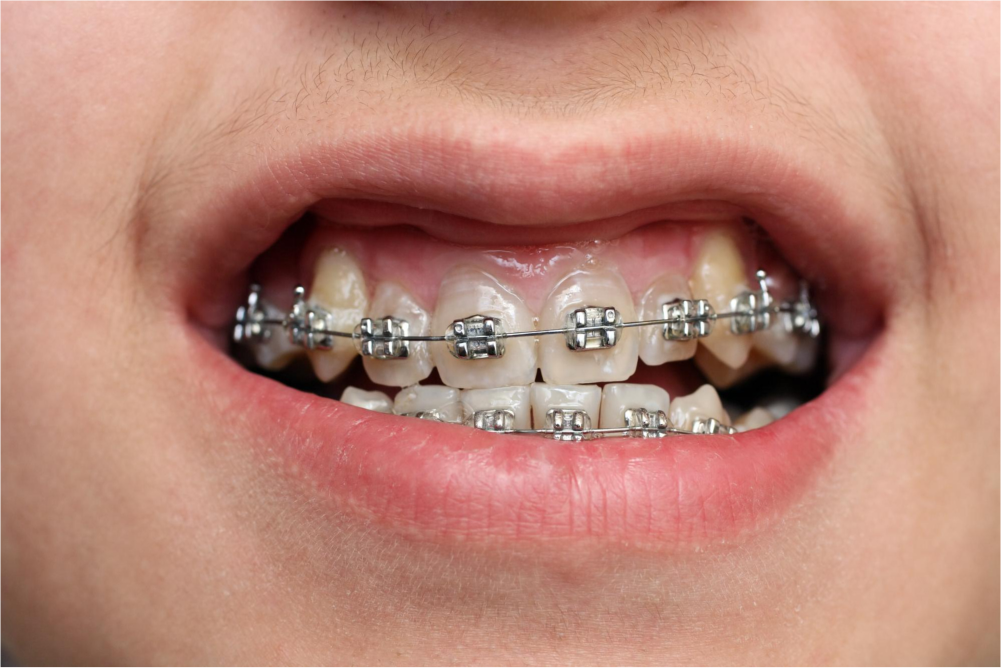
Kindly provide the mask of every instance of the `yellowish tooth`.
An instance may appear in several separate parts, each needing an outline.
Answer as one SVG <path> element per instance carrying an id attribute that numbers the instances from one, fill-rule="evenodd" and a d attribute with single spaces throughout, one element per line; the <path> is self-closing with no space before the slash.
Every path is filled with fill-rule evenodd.
<path id="1" fill-rule="evenodd" d="M 756 407 L 741 416 L 734 422 L 734 426 L 738 432 L 742 432 L 763 427 L 773 422 L 775 418 L 766 408 Z"/>
<path id="2" fill-rule="evenodd" d="M 341 402 L 350 405 L 381 413 L 392 413 L 393 407 L 393 401 L 389 396 L 382 392 L 376 391 L 366 391 L 356 387 L 349 386 L 343 392 L 340 399 Z"/>
<path id="3" fill-rule="evenodd" d="M 809 372 L 816 366 L 817 358 L 819 354 L 819 340 L 806 336 L 799 336 L 796 344 L 795 355 L 789 363 L 783 365 L 783 369 L 787 372 L 793 374 L 801 374 Z"/>
<path id="4" fill-rule="evenodd" d="M 705 384 L 693 393 L 685 396 L 674 398 L 671 403 L 670 416 L 672 426 L 679 429 L 691 429 L 694 420 L 698 418 L 706 419 L 713 418 L 726 424 L 730 423 L 729 417 L 723 407 L 720 399 L 715 389 L 711 385 Z"/>
<path id="5" fill-rule="evenodd" d="M 610 383 L 605 385 L 602 391 L 599 426 L 603 428 L 616 428 L 626 426 L 625 413 L 626 409 L 645 409 L 651 412 L 658 411 L 663 411 L 666 415 L 670 415 L 670 397 L 666 390 L 656 385 L 624 383 Z"/>
<path id="6" fill-rule="evenodd" d="M 429 345 L 441 345 L 422 342 L 410 342 L 409 347 L 409 356 L 404 359 L 380 360 L 369 357 L 363 358 L 363 364 L 367 374 L 372 381 L 380 385 L 395 387 L 403 387 L 414 384 L 428 377 L 434 368 Z M 407 321 L 409 325 L 409 336 L 424 336 L 430 334 L 430 315 L 407 290 L 395 282 L 382 282 L 377 285 L 370 310 L 371 316 L 379 318 L 390 316 Z"/>
<path id="7" fill-rule="evenodd" d="M 711 384 L 719 389 L 726 389 L 738 384 L 762 370 L 775 365 L 756 350 L 752 350 L 744 364 L 737 368 L 733 368 L 723 363 L 708 349 L 700 346 L 695 355 L 695 364 Z"/>
<path id="8" fill-rule="evenodd" d="M 437 411 L 441 417 L 443 421 L 457 423 L 462 421 L 462 405 L 460 399 L 460 391 L 454 388 L 437 385 L 415 385 L 400 390 L 395 397 L 393 411 L 398 415 L 428 411 Z"/>
<path id="9" fill-rule="evenodd" d="M 647 365 L 654 366 L 690 358 L 696 353 L 697 341 L 670 341 L 663 338 L 663 326 L 650 326 L 640 328 L 639 358 Z M 664 317 L 662 307 L 665 303 L 680 299 L 692 299 L 691 290 L 686 279 L 676 274 L 666 274 L 654 280 L 644 293 L 640 301 L 638 317 L 641 321 L 660 319 Z"/>
<path id="10" fill-rule="evenodd" d="M 773 317 L 773 322 L 769 329 L 754 332 L 751 336 L 754 350 L 776 363 L 780 365 L 786 365 L 792 363 L 796 358 L 799 336 L 793 333 L 788 332 L 781 326 L 781 320 L 777 317 Z"/>
<path id="11" fill-rule="evenodd" d="M 693 274 L 690 280 L 691 291 L 696 299 L 707 299 L 718 312 L 729 311 L 731 299 L 747 289 L 746 269 L 733 233 L 727 229 L 714 229 L 705 235 L 693 266 Z M 720 319 L 715 326 L 711 335 L 699 340 L 699 345 L 707 348 L 723 363 L 733 368 L 738 368 L 746 362 L 752 343 L 750 336 L 731 334 L 729 319 Z"/>
<path id="12" fill-rule="evenodd" d="M 442 281 L 431 327 L 434 335 L 442 335 L 454 321 L 477 315 L 499 318 L 505 330 L 509 332 L 535 330 L 535 317 L 520 297 L 487 272 L 473 266 L 460 266 L 451 270 Z M 537 343 L 534 337 L 503 339 L 505 351 L 501 358 L 471 360 L 454 358 L 444 343 L 433 344 L 431 355 L 443 383 L 451 387 L 477 389 L 529 384 L 534 380 L 537 368 Z"/>
<path id="13" fill-rule="evenodd" d="M 283 369 L 295 360 L 303 355 L 303 349 L 299 346 L 293 344 L 286 333 L 280 329 L 274 328 L 266 340 L 251 346 L 256 364 L 261 368 L 272 371 L 277 371 Z M 266 317 L 273 320 L 281 320 L 285 314 L 279 309 L 269 303 L 265 308 Z"/>
<path id="14" fill-rule="evenodd" d="M 549 409 L 563 409 L 584 410 L 590 418 L 592 427 L 598 424 L 602 390 L 597 385 L 553 385 L 539 382 L 531 384 L 531 398 L 534 428 L 539 429 L 546 428 L 546 417 Z"/>
<path id="15" fill-rule="evenodd" d="M 500 388 L 463 390 L 460 396 L 465 418 L 470 418 L 476 411 L 496 409 L 511 409 L 514 414 L 514 422 L 513 427 L 517 429 L 526 429 L 531 428 L 531 403 L 529 386 L 513 386 Z"/>
<path id="16" fill-rule="evenodd" d="M 368 313 L 368 296 L 363 274 L 355 260 L 341 248 L 331 248 L 324 251 L 317 259 L 313 281 L 308 300 L 331 313 L 332 326 L 335 330 L 351 332 Z M 358 353 L 350 338 L 335 337 L 333 348 L 328 351 L 312 350 L 307 353 L 312 363 L 315 374 L 321 381 L 330 382 L 347 368 Z"/>

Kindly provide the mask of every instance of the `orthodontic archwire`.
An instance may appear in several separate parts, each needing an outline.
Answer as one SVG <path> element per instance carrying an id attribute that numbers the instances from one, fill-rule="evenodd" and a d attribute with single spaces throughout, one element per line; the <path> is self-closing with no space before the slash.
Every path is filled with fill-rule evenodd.
<path id="1" fill-rule="evenodd" d="M 659 326 L 666 341 L 688 342 L 710 335 L 719 320 L 728 320 L 731 334 L 746 335 L 774 327 L 777 321 L 787 333 L 816 338 L 821 334 L 820 322 L 805 281 L 800 281 L 798 298 L 776 303 L 769 291 L 764 270 L 755 272 L 759 288 L 742 292 L 731 300 L 727 311 L 718 311 L 706 299 L 678 299 L 661 305 L 661 318 L 624 322 L 618 310 L 610 306 L 586 306 L 570 311 L 562 328 L 507 332 L 500 318 L 478 314 L 453 321 L 442 335 L 411 335 L 408 321 L 392 316 L 362 319 L 353 331 L 336 330 L 331 312 L 306 301 L 304 287 L 296 286 L 293 306 L 284 317 L 273 316 L 278 310 L 262 298 L 260 285 L 251 284 L 246 302 L 237 309 L 232 339 L 235 344 L 252 345 L 267 342 L 277 329 L 283 330 L 292 344 L 308 350 L 333 350 L 337 339 L 350 339 L 361 356 L 379 360 L 400 360 L 409 358 L 412 343 L 444 343 L 454 358 L 470 361 L 503 358 L 507 339 L 562 335 L 570 351 L 581 352 L 613 348 L 618 343 L 622 329 Z M 463 423 L 493 433 L 542 435 L 562 441 L 577 441 L 615 437 L 661 437 L 673 434 L 733 434 L 736 429 L 713 418 L 696 418 L 690 430 L 673 427 L 664 411 L 633 408 L 625 410 L 625 427 L 592 427 L 589 414 L 578 408 L 554 408 L 547 413 L 545 429 L 513 429 L 515 416 L 513 409 L 478 410 Z M 416 418 L 445 422 L 438 410 L 404 414 Z"/>

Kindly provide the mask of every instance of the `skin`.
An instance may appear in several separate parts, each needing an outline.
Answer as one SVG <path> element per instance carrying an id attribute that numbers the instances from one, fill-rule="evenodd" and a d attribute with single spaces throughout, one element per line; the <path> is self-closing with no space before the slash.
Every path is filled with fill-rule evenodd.
<path id="1" fill-rule="evenodd" d="M 997 663 L 999 615 L 998 419 L 999 17 L 998 4 L 449 6 L 4 4 L 2 8 L 3 424 L 3 644 L 25 663 Z M 197 373 L 186 366 L 169 299 L 158 286 L 184 248 L 173 236 L 180 207 L 219 175 L 218 162 L 293 137 L 355 125 L 402 110 L 534 129 L 558 119 L 564 128 L 659 104 L 683 118 L 719 114 L 722 123 L 755 123 L 776 142 L 801 142 L 864 176 L 892 247 L 911 250 L 895 288 L 886 390 L 857 447 L 837 454 L 811 492 L 772 529 L 734 547 L 701 553 L 664 553 L 597 545 L 464 545 L 417 541 L 336 511 L 231 437 L 216 405 L 198 400 Z"/>

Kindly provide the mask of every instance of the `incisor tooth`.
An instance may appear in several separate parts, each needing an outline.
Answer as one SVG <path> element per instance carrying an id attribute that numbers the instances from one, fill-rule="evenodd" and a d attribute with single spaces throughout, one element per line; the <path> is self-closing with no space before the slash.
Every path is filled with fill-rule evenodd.
<path id="1" fill-rule="evenodd" d="M 709 300 L 718 312 L 729 311 L 731 299 L 747 289 L 746 274 L 744 262 L 732 233 L 725 229 L 714 229 L 706 234 L 693 266 L 693 274 L 690 280 L 691 292 L 696 298 Z M 712 334 L 699 340 L 699 345 L 707 347 L 720 361 L 732 368 L 739 368 L 747 359 L 752 343 L 750 336 L 739 336 L 731 333 L 729 320 L 721 319 L 715 325 Z"/>
<path id="2" fill-rule="evenodd" d="M 514 429 L 526 429 L 531 428 L 531 410 L 530 387 L 526 385 L 487 389 L 474 389 L 462 391 L 460 399 L 463 406 L 465 418 L 470 418 L 475 411 L 495 409 L 511 409 L 514 413 Z"/>
<path id="3" fill-rule="evenodd" d="M 742 432 L 763 427 L 771 423 L 775 420 L 774 416 L 766 409 L 760 407 L 756 407 L 741 416 L 734 422 L 734 426 L 738 432 Z"/>
<path id="4" fill-rule="evenodd" d="M 505 330 L 509 332 L 534 330 L 535 319 L 521 298 L 488 273 L 475 267 L 461 265 L 451 270 L 442 281 L 432 322 L 432 331 L 437 335 L 443 334 L 453 321 L 478 314 L 500 319 Z M 432 357 L 443 383 L 452 387 L 476 389 L 529 384 L 535 379 L 537 365 L 537 343 L 534 337 L 504 339 L 505 352 L 502 357 L 493 359 L 463 360 L 453 357 L 445 344 L 435 344 L 432 350 Z"/>
<path id="5" fill-rule="evenodd" d="M 626 427 L 624 414 L 627 409 L 634 408 L 645 409 L 649 411 L 662 411 L 669 416 L 670 410 L 670 398 L 667 391 L 657 385 L 623 383 L 611 383 L 605 385 L 602 392 L 599 426 L 605 428 Z"/>
<path id="6" fill-rule="evenodd" d="M 394 387 L 403 387 L 414 384 L 428 377 L 434 368 L 428 343 L 420 342 L 410 342 L 408 357 L 403 359 L 381 360 L 370 357 L 363 358 L 363 364 L 368 377 L 377 384 Z M 420 306 L 408 291 L 395 282 L 384 282 L 377 285 L 370 310 L 372 315 L 379 318 L 390 316 L 407 321 L 409 325 L 409 336 L 427 336 L 430 331 L 430 314 Z"/>
<path id="7" fill-rule="evenodd" d="M 341 402 L 350 405 L 381 413 L 391 413 L 393 409 L 393 401 L 389 396 L 382 392 L 376 391 L 366 391 L 356 387 L 349 386 L 343 392 L 340 399 Z"/>
<path id="8" fill-rule="evenodd" d="M 459 423 L 462 419 L 462 406 L 460 400 L 460 391 L 454 388 L 437 385 L 416 385 L 399 390 L 395 398 L 393 410 L 396 415 L 426 411 L 437 411 L 443 421 Z"/>
<path id="9" fill-rule="evenodd" d="M 368 303 L 367 291 L 362 271 L 352 257 L 341 248 L 331 248 L 324 251 L 317 259 L 313 281 L 308 300 L 331 313 L 332 326 L 335 330 L 351 332 L 366 314 Z M 343 372 L 358 353 L 351 339 L 336 337 L 331 351 L 312 350 L 307 352 L 317 377 L 322 381 L 329 382 Z"/>
<path id="10" fill-rule="evenodd" d="M 640 328 L 639 358 L 646 364 L 653 366 L 691 358 L 696 353 L 697 341 L 669 341 L 664 338 L 662 325 Z M 655 279 L 644 293 L 640 301 L 638 319 L 643 320 L 663 319 L 664 315 L 662 308 L 663 304 L 679 299 L 692 299 L 692 294 L 687 280 L 680 276 L 668 274 Z"/>
<path id="11" fill-rule="evenodd" d="M 753 349 L 744 364 L 737 368 L 733 368 L 721 362 L 709 349 L 701 347 L 697 350 L 695 357 L 695 364 L 711 384 L 719 389 L 727 389 L 743 381 L 763 369 L 775 365 L 758 352 Z"/>
<path id="12" fill-rule="evenodd" d="M 729 418 L 715 389 L 711 385 L 705 384 L 689 395 L 674 398 L 671 404 L 670 415 L 672 426 L 679 429 L 691 429 L 693 421 L 697 418 L 714 418 L 729 425 Z"/>
<path id="13" fill-rule="evenodd" d="M 570 384 L 627 380 L 636 370 L 638 359 L 638 336 L 635 328 L 618 329 L 618 341 L 613 347 L 595 350 L 575 351 L 569 349 L 563 336 L 542 336 L 539 347 L 539 365 L 544 379 L 547 383 Z M 547 299 L 540 317 L 540 329 L 565 328 L 567 316 L 576 309 L 588 306 L 615 307 L 624 321 L 636 320 L 636 314 L 629 290 L 624 280 L 618 272 L 594 262 L 589 263 L 565 276 L 557 285 Z"/>
<path id="14" fill-rule="evenodd" d="M 589 415 L 593 428 L 598 422 L 601 399 L 601 388 L 595 385 L 553 385 L 546 383 L 532 383 L 531 388 L 531 398 L 533 418 L 533 427 L 537 429 L 546 428 L 546 415 L 550 409 L 568 409 L 583 410 Z"/>

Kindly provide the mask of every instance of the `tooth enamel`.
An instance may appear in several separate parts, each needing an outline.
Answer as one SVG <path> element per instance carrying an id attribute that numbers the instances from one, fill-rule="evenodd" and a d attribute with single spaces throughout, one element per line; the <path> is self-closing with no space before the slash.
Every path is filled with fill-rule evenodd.
<path id="1" fill-rule="evenodd" d="M 595 385 L 553 385 L 546 383 L 532 383 L 531 388 L 531 401 L 533 417 L 533 427 L 537 429 L 546 428 L 546 415 L 550 409 L 583 409 L 590 417 L 593 426 L 598 420 L 601 401 L 601 388 Z"/>
<path id="2" fill-rule="evenodd" d="M 738 384 L 763 369 L 774 365 L 769 360 L 755 350 L 752 351 L 743 365 L 737 368 L 733 368 L 723 363 L 708 349 L 699 347 L 695 355 L 695 364 L 711 384 L 719 389 L 726 389 Z"/>
<path id="3" fill-rule="evenodd" d="M 544 379 L 547 383 L 566 384 L 619 381 L 626 380 L 635 372 L 638 360 L 639 339 L 635 328 L 618 329 L 618 341 L 613 347 L 599 350 L 573 351 L 568 348 L 563 336 L 540 336 L 539 353 L 539 365 Z M 547 299 L 540 316 L 540 330 L 566 327 L 568 313 L 586 306 L 615 307 L 624 321 L 635 321 L 636 313 L 628 287 L 619 272 L 592 262 L 568 274 L 560 281 Z"/>
<path id="4" fill-rule="evenodd" d="M 769 329 L 756 332 L 751 335 L 754 350 L 759 352 L 764 356 L 778 364 L 785 365 L 793 362 L 797 353 L 797 345 L 800 337 L 793 333 L 786 331 L 779 322 L 775 322 Z"/>
<path id="5" fill-rule="evenodd" d="M 817 358 L 819 353 L 819 340 L 806 336 L 800 336 L 796 344 L 795 353 L 792 359 L 789 363 L 783 365 L 783 370 L 791 374 L 800 374 L 805 373 L 813 369 L 816 365 Z"/>
<path id="6" fill-rule="evenodd" d="M 734 426 L 738 432 L 742 432 L 763 427 L 771 423 L 775 420 L 774 416 L 766 409 L 760 407 L 756 407 L 741 416 L 734 422 Z"/>
<path id="7" fill-rule="evenodd" d="M 730 300 L 747 289 L 745 265 L 733 235 L 727 230 L 713 230 L 706 235 L 693 266 L 693 274 L 690 280 L 692 294 L 697 298 L 708 299 L 718 312 L 730 311 Z M 750 336 L 738 336 L 731 333 L 729 320 L 721 319 L 716 324 L 711 335 L 699 340 L 699 344 L 708 348 L 722 362 L 734 369 L 742 366 L 747 359 L 752 343 Z"/>
<path id="8" fill-rule="evenodd" d="M 292 343 L 284 332 L 273 329 L 267 339 L 260 342 L 252 347 L 255 362 L 259 367 L 271 371 L 278 371 L 284 368 L 294 360 L 303 354 L 302 348 Z M 274 320 L 281 320 L 285 314 L 278 308 L 270 304 L 265 304 L 265 317 Z"/>
<path id="9" fill-rule="evenodd" d="M 454 388 L 438 385 L 414 385 L 400 390 L 396 395 L 393 407 L 393 412 L 399 415 L 433 410 L 438 412 L 443 421 L 457 423 L 462 421 L 462 405 L 460 401 L 460 391 Z"/>
<path id="10" fill-rule="evenodd" d="M 506 332 L 535 330 L 535 319 L 521 298 L 485 271 L 469 266 L 460 266 L 450 271 L 442 281 L 431 327 L 432 332 L 437 335 L 443 334 L 453 321 L 478 314 L 498 318 Z M 537 365 L 537 343 L 535 337 L 504 339 L 505 352 L 501 358 L 466 360 L 454 358 L 444 343 L 432 346 L 432 358 L 443 383 L 452 387 L 477 389 L 529 384 L 535 379 Z"/>
<path id="11" fill-rule="evenodd" d="M 695 418 L 714 418 L 726 424 L 730 423 L 729 417 L 724 409 L 716 390 L 711 385 L 705 384 L 693 393 L 682 397 L 677 397 L 672 401 L 670 409 L 670 418 L 673 427 L 680 429 L 690 429 Z"/>
<path id="12" fill-rule="evenodd" d="M 647 365 L 654 366 L 690 358 L 696 353 L 697 341 L 669 341 L 664 338 L 662 325 L 640 328 L 639 357 Z M 687 280 L 680 276 L 667 274 L 656 279 L 644 293 L 640 301 L 638 319 L 643 320 L 663 319 L 664 315 L 662 308 L 663 304 L 679 299 L 692 299 L 692 294 Z"/>
<path id="13" fill-rule="evenodd" d="M 391 413 L 393 410 L 393 401 L 387 394 L 377 391 L 366 391 L 359 388 L 349 386 L 343 392 L 340 399 L 341 402 L 350 405 L 381 413 Z"/>
<path id="14" fill-rule="evenodd" d="M 662 411 L 666 414 L 670 415 L 670 399 L 667 391 L 660 387 L 655 385 L 624 383 L 611 383 L 605 385 L 602 391 L 600 412 L 599 427 L 603 428 L 626 427 L 624 414 L 627 409 L 634 408 L 646 409 L 651 412 Z"/>
<path id="15" fill-rule="evenodd" d="M 367 291 L 362 271 L 352 257 L 340 248 L 331 248 L 324 251 L 317 259 L 313 281 L 308 300 L 331 313 L 331 324 L 334 330 L 351 332 L 363 317 L 367 316 L 368 304 Z M 327 351 L 315 350 L 307 351 L 316 375 L 321 381 L 329 382 L 345 370 L 357 354 L 351 338 L 336 338 L 332 350 Z"/>
<path id="16" fill-rule="evenodd" d="M 490 389 L 474 389 L 462 391 L 460 398 L 466 419 L 470 418 L 475 411 L 495 409 L 510 409 L 515 413 L 513 428 L 520 429 L 526 429 L 531 428 L 531 410 L 530 387 L 526 386 L 514 386 Z"/>
<path id="17" fill-rule="evenodd" d="M 363 358 L 363 364 L 368 377 L 377 384 L 393 387 L 403 387 L 414 384 L 428 377 L 434 368 L 428 343 L 410 342 L 408 357 L 403 359 L 381 360 L 368 357 Z M 389 316 L 406 321 L 409 325 L 409 336 L 424 336 L 430 334 L 430 314 L 420 306 L 407 290 L 395 282 L 384 282 L 377 285 L 370 309 L 372 315 L 379 318 Z"/>

